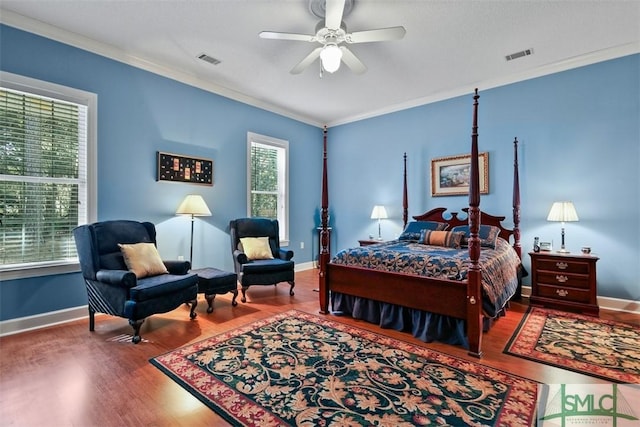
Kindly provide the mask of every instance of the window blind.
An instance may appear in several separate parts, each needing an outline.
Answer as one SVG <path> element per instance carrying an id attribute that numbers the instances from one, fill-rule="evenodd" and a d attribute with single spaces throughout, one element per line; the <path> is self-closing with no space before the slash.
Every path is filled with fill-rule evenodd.
<path id="1" fill-rule="evenodd" d="M 87 106 L 10 89 L 2 88 L 0 92 L 0 133 L 2 140 L 0 151 L 0 267 L 53 263 L 77 258 L 72 230 L 87 219 L 87 172 L 86 168 L 87 146 Z"/>
<path id="2" fill-rule="evenodd" d="M 251 216 L 254 217 L 278 218 L 278 169 L 278 149 L 259 144 L 253 143 L 251 147 Z"/>

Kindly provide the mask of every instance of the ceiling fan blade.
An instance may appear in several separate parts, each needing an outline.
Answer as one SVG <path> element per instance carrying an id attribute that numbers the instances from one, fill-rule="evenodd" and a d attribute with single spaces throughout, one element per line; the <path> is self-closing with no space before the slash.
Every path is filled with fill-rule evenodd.
<path id="1" fill-rule="evenodd" d="M 325 26 L 329 29 L 336 30 L 340 29 L 345 5 L 345 0 L 326 0 L 325 7 Z"/>
<path id="2" fill-rule="evenodd" d="M 361 43 L 385 41 L 396 40 L 402 39 L 406 33 L 405 27 L 400 26 L 395 27 L 378 29 L 354 32 L 346 35 L 346 43 Z"/>
<path id="3" fill-rule="evenodd" d="M 344 46 L 339 46 L 343 54 L 342 56 L 342 60 L 354 73 L 358 74 L 362 74 L 367 71 L 367 67 L 347 48 Z"/>
<path id="4" fill-rule="evenodd" d="M 265 39 L 289 40 L 300 41 L 315 42 L 316 40 L 315 35 L 311 35 L 291 33 L 287 33 L 267 31 L 263 31 L 259 33 L 259 37 Z"/>
<path id="5" fill-rule="evenodd" d="M 299 74 L 303 71 L 312 63 L 319 57 L 323 47 L 319 47 L 315 49 L 295 66 L 291 69 L 290 74 Z"/>

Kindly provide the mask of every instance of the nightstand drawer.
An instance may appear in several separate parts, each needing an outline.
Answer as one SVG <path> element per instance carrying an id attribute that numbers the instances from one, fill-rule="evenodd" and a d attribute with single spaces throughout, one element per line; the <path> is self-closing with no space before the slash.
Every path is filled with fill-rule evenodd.
<path id="1" fill-rule="evenodd" d="M 555 300 L 562 301 L 560 300 L 582 303 L 590 303 L 591 301 L 590 291 L 587 289 L 579 289 L 540 284 L 539 283 L 537 291 L 540 298 L 551 298 Z"/>
<path id="2" fill-rule="evenodd" d="M 530 252 L 532 274 L 530 303 L 556 309 L 563 309 L 581 312 L 585 314 L 598 315 L 596 264 L 599 258 L 593 255 L 576 255 L 565 253 L 552 253 Z"/>
<path id="3" fill-rule="evenodd" d="M 554 271 L 571 273 L 582 274 L 588 275 L 590 270 L 589 263 L 587 262 L 582 262 L 573 260 L 559 259 L 538 259 L 537 265 L 539 270 L 547 270 Z"/>
<path id="4" fill-rule="evenodd" d="M 574 274 L 563 272 L 541 271 L 537 271 L 537 281 L 541 284 L 548 284 L 566 287 L 570 287 L 586 289 L 590 288 L 589 275 Z"/>

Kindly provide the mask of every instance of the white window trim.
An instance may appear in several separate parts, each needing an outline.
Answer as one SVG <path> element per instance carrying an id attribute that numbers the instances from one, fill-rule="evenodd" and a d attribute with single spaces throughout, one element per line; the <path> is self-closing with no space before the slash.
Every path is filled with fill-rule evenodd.
<path id="1" fill-rule="evenodd" d="M 246 170 L 247 174 L 247 217 L 251 217 L 251 146 L 252 142 L 263 144 L 284 149 L 285 155 L 285 163 L 284 194 L 285 209 L 283 214 L 285 219 L 284 230 L 284 239 L 280 239 L 280 246 L 284 247 L 289 246 L 289 179 L 289 141 L 263 135 L 251 132 L 247 132 L 247 166 Z"/>
<path id="2" fill-rule="evenodd" d="M 0 70 L 0 85 L 7 88 L 84 105 L 88 108 L 87 125 L 87 201 L 88 205 L 87 210 L 89 224 L 97 220 L 97 94 L 69 87 L 6 72 Z M 38 266 L 28 266 L 4 269 L 0 269 L 0 277 L 2 281 L 50 275 L 71 273 L 80 271 L 79 261 L 60 261 L 42 264 Z"/>

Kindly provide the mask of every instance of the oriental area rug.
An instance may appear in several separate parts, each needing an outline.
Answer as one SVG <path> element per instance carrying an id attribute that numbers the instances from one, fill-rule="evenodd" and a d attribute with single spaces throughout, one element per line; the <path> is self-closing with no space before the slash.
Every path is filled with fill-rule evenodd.
<path id="1" fill-rule="evenodd" d="M 513 335 L 504 349 L 504 353 L 615 382 L 636 384 L 640 383 L 640 327 L 630 324 L 605 320 L 590 316 L 534 307 L 530 307 Z"/>
<path id="2" fill-rule="evenodd" d="M 181 348 L 154 358 L 149 361 L 234 426 L 343 426 L 374 425 L 378 426 L 443 425 L 457 426 L 466 425 L 517 426 L 531 425 L 535 419 L 538 383 L 505 372 L 333 321 L 327 318 L 292 310 Z"/>

